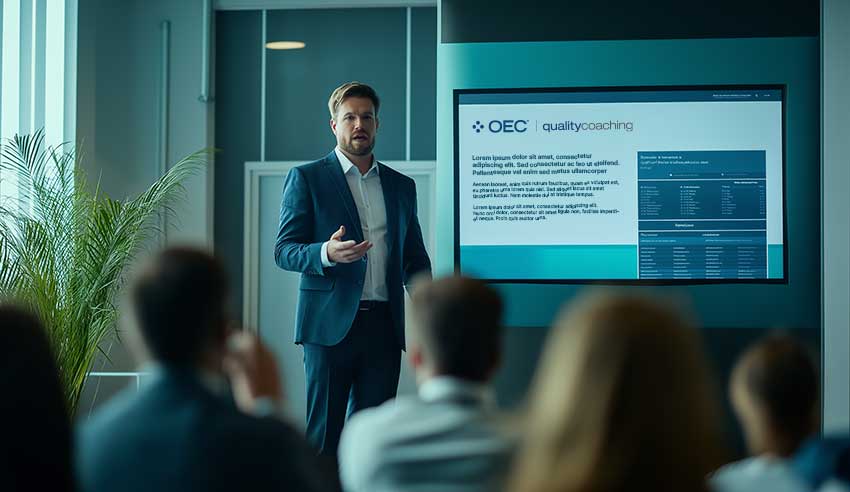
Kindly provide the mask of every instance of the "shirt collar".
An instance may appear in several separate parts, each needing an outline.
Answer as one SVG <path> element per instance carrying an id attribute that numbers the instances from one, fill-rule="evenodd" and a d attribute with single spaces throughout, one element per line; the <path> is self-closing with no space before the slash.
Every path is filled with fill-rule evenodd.
<path id="1" fill-rule="evenodd" d="M 340 163 L 343 173 L 347 175 L 352 168 L 357 169 L 355 164 L 342 152 L 338 146 L 333 150 L 334 151 Z M 373 173 L 378 176 L 379 172 L 378 162 L 373 154 L 372 165 L 368 172 L 361 177 L 365 178 L 371 176 Z M 358 176 L 361 176 L 358 169 Z"/>
<path id="2" fill-rule="evenodd" d="M 214 395 L 219 397 L 226 396 L 229 391 L 229 386 L 227 380 L 223 375 L 204 369 L 195 369 L 194 373 L 202 387 Z M 151 380 L 162 377 L 166 374 L 167 370 L 166 366 L 159 362 L 155 361 L 149 361 L 140 368 L 140 372 L 146 373 L 147 375 L 152 376 Z"/>
<path id="3" fill-rule="evenodd" d="M 471 381 L 449 376 L 437 376 L 427 380 L 420 385 L 418 389 L 419 398 L 424 401 L 429 402 L 444 400 L 452 400 L 472 403 L 472 404 L 489 406 L 494 404 L 494 400 L 492 392 L 487 385 Z"/>

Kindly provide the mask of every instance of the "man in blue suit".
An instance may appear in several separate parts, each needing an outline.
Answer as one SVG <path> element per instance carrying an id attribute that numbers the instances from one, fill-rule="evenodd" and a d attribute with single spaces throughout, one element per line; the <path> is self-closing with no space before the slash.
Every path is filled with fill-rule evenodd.
<path id="1" fill-rule="evenodd" d="M 373 152 L 378 125 L 379 98 L 371 86 L 351 81 L 336 89 L 329 99 L 330 125 L 337 141 L 336 149 L 322 159 L 292 169 L 285 181 L 280 216 L 280 225 L 275 247 L 276 264 L 284 269 L 301 273 L 294 342 L 303 345 L 307 390 L 307 439 L 323 454 L 334 456 L 346 417 L 361 409 L 376 406 L 396 395 L 400 368 L 401 351 L 404 347 L 404 288 L 417 273 L 430 273 L 431 268 L 417 216 L 415 181 L 376 161 Z"/>

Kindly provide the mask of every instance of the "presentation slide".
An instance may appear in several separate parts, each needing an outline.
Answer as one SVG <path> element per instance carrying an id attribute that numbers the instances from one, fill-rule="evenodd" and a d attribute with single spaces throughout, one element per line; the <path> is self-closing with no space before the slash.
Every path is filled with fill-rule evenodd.
<path id="1" fill-rule="evenodd" d="M 592 281 L 755 282 L 785 281 L 783 88 L 779 86 L 756 87 L 652 88 L 455 90 L 455 260 L 460 272 L 495 281 L 548 282 Z"/>

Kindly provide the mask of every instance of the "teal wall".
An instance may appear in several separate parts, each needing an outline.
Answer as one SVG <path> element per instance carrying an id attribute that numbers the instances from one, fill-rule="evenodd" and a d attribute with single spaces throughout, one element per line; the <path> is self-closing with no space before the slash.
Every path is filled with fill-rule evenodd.
<path id="1" fill-rule="evenodd" d="M 847 191 L 850 185 L 850 95 L 847 90 L 850 85 L 850 66 L 847 55 L 850 49 L 850 3 L 845 0 L 823 0 L 822 5 L 822 97 L 823 105 L 822 142 L 823 174 L 822 206 L 824 255 L 823 288 L 823 432 L 846 434 L 850 428 L 850 337 L 850 312 L 847 308 L 847 301 L 850 297 L 850 223 L 847 219 L 850 208 L 850 195 Z"/>
<path id="2" fill-rule="evenodd" d="M 709 328 L 760 328 L 776 326 L 818 327 L 820 322 L 819 97 L 819 40 L 815 37 L 778 38 L 487 43 L 442 43 L 438 45 L 437 114 L 437 152 L 438 160 L 436 254 L 436 271 L 447 274 L 453 270 L 453 120 L 452 89 L 462 88 L 551 87 L 728 84 L 787 84 L 786 157 L 786 181 L 788 244 L 788 284 L 776 285 L 711 285 L 653 288 L 661 294 L 680 298 L 691 304 L 703 325 Z M 505 285 L 498 285 L 507 302 L 507 324 L 515 327 L 548 326 L 564 301 L 574 297 L 582 287 L 567 285 Z"/>

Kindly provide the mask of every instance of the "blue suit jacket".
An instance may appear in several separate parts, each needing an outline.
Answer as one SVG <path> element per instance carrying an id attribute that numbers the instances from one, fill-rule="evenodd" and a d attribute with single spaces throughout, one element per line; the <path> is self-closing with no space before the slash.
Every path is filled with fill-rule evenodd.
<path id="1" fill-rule="evenodd" d="M 80 488 L 85 492 L 142 491 L 174 492 L 251 490 L 258 491 L 327 491 L 333 483 L 324 484 L 326 476 L 313 450 L 295 429 L 274 417 L 258 418 L 240 413 L 230 400 L 214 395 L 203 387 L 194 371 L 186 369 L 164 368 L 150 383 L 143 385 L 139 392 L 129 391 L 111 400 L 82 426 L 77 437 L 77 470 Z"/>
<path id="2" fill-rule="evenodd" d="M 279 230 L 275 246 L 275 258 L 277 265 L 284 269 L 301 273 L 300 290 L 296 317 L 295 342 L 329 346 L 337 344 L 345 337 L 355 318 L 365 279 L 366 263 L 361 261 L 324 268 L 321 261 L 321 245 L 343 224 L 346 230 L 345 239 L 364 240 L 356 206 L 335 151 L 322 159 L 293 168 L 286 178 L 282 199 Z M 386 280 L 393 325 L 400 347 L 404 347 L 404 287 L 413 276 L 421 271 L 430 273 L 431 265 L 424 244 L 418 219 L 415 184 L 412 179 L 380 163 L 379 172 L 387 213 L 387 256 Z"/>

